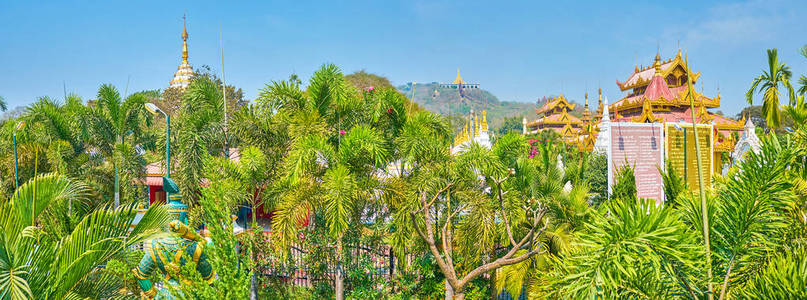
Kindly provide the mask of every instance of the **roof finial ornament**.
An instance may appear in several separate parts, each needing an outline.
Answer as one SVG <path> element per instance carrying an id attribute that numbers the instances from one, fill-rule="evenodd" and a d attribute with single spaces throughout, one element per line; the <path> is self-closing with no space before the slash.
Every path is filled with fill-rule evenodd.
<path id="1" fill-rule="evenodd" d="M 585 101 L 585 109 L 588 110 L 588 97 L 587 90 L 584 95 Z"/>
<path id="2" fill-rule="evenodd" d="M 657 48 L 657 53 L 655 57 L 655 62 L 654 60 L 653 66 L 655 69 L 655 73 L 656 75 L 660 75 L 661 73 L 661 69 L 660 54 Z"/>
<path id="3" fill-rule="evenodd" d="M 182 56 L 183 60 L 183 63 L 187 63 L 188 59 L 188 49 L 187 42 L 188 34 L 186 28 L 186 16 L 187 15 L 183 14 L 183 31 L 182 35 L 183 41 L 183 52 Z"/>

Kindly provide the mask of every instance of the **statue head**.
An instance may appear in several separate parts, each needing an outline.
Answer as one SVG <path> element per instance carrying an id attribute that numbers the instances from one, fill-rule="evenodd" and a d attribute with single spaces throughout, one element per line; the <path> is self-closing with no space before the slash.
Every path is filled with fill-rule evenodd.
<path id="1" fill-rule="evenodd" d="M 179 221 L 186 225 L 188 224 L 187 214 L 188 206 L 181 202 L 182 197 L 176 184 L 171 178 L 167 177 L 163 177 L 163 188 L 165 192 L 169 195 L 167 204 L 169 213 L 172 217 L 172 221 L 173 220 Z"/>

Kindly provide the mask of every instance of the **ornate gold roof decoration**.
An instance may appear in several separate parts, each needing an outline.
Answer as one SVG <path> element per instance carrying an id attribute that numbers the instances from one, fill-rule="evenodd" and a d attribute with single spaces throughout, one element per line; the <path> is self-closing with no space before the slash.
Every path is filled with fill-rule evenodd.
<path id="1" fill-rule="evenodd" d="M 635 122 L 641 122 L 652 123 L 657 121 L 657 117 L 653 114 L 652 101 L 646 100 L 643 105 L 643 110 L 641 115 L 633 118 L 634 123 Z"/>
<path id="2" fill-rule="evenodd" d="M 617 79 L 617 86 L 623 91 L 638 88 L 649 84 L 650 80 L 654 75 L 647 76 L 648 78 L 641 77 L 638 73 L 645 71 L 651 68 L 657 69 L 657 71 L 653 74 L 658 73 L 665 77 L 670 74 L 679 67 L 689 76 L 693 83 L 696 83 L 700 75 L 700 72 L 691 72 L 691 70 L 687 69 L 683 62 L 681 55 L 680 48 L 675 57 L 664 61 L 661 60 L 658 53 L 652 65 L 640 68 L 636 67 L 634 71 L 625 82 L 619 82 Z M 634 76 L 640 76 L 632 83 L 628 84 Z M 670 64 L 663 68 L 664 64 Z M 656 62 L 658 62 L 658 66 L 656 66 Z M 680 77 L 680 75 L 676 75 L 676 77 Z"/>

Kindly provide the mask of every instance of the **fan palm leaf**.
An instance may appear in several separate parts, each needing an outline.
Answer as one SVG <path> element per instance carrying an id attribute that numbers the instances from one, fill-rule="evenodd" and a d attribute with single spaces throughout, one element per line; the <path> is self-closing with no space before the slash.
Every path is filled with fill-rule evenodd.
<path id="1" fill-rule="evenodd" d="M 167 210 L 161 206 L 153 206 L 147 210 L 139 224 L 129 227 L 137 213 L 133 206 L 96 210 L 84 217 L 69 234 L 60 237 L 47 232 L 45 227 L 36 227 L 45 212 L 62 205 L 67 201 L 80 201 L 86 191 L 85 185 L 56 174 L 44 174 L 36 177 L 19 187 L 11 199 L 0 206 L 0 212 L 5 218 L 0 225 L 0 287 L 3 287 L 0 299 L 18 299 L 35 298 L 39 299 L 62 298 L 82 294 L 76 287 L 108 259 L 123 252 L 127 247 L 156 236 L 160 230 L 170 219 Z"/>

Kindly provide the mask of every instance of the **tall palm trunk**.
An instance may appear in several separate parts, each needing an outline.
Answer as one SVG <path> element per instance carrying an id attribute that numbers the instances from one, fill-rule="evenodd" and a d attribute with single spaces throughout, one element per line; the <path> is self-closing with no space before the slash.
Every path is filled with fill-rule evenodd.
<path id="1" fill-rule="evenodd" d="M 114 204 L 117 208 L 120 204 L 119 180 L 119 170 L 117 165 L 115 165 L 114 168 L 115 175 L 114 184 Z"/>
<path id="2" fill-rule="evenodd" d="M 337 266 L 335 282 L 335 296 L 336 300 L 344 300 L 344 278 L 342 262 L 342 252 L 343 248 L 342 237 L 340 236 L 337 241 Z"/>
<path id="3" fill-rule="evenodd" d="M 113 148 L 113 152 L 112 157 L 115 175 L 114 182 L 114 206 L 116 207 L 120 206 L 120 191 L 119 176 L 120 178 L 119 169 L 119 163 L 115 157 L 115 152 Z M 122 135 L 119 139 L 122 144 L 123 142 L 123 138 Z M 166 201 L 168 200 L 167 198 Z"/>

